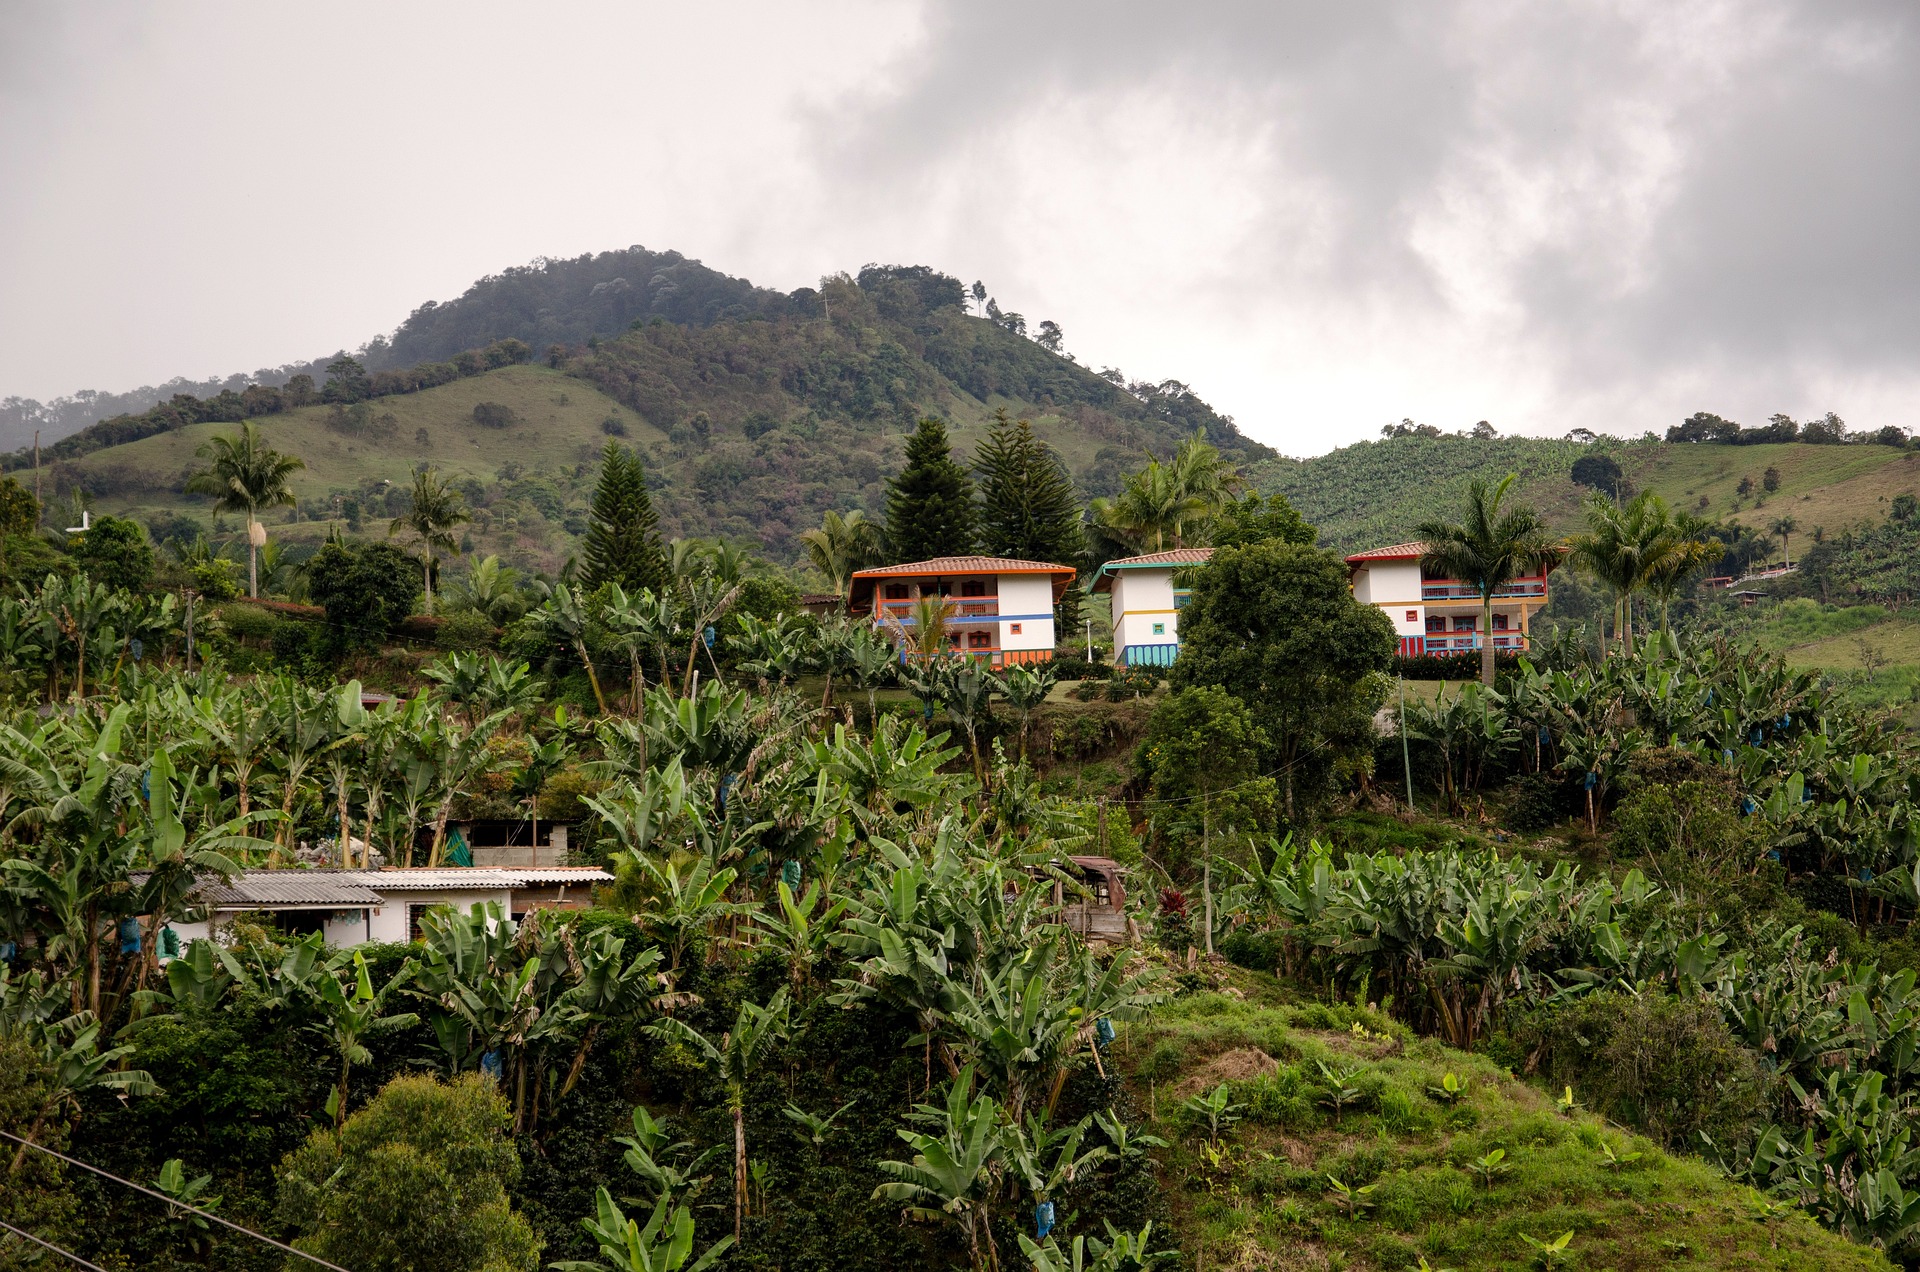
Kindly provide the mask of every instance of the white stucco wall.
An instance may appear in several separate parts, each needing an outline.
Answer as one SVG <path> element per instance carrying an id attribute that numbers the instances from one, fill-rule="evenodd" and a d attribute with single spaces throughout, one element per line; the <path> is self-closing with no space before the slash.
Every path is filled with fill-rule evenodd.
<path id="1" fill-rule="evenodd" d="M 1126 569 L 1116 571 L 1112 590 L 1116 650 L 1131 646 L 1172 644 L 1179 641 L 1172 569 Z M 1163 625 L 1163 631 L 1157 634 L 1152 631 L 1155 623 Z"/>
<path id="2" fill-rule="evenodd" d="M 452 905 L 464 913 L 474 905 L 491 902 L 498 905 L 503 916 L 510 913 L 510 893 L 508 889 L 486 890 L 396 890 L 382 895 L 385 903 L 373 910 L 371 920 L 372 940 L 378 942 L 405 942 L 409 940 L 409 906 Z"/>
<path id="3" fill-rule="evenodd" d="M 1377 605 L 1418 605 L 1422 600 L 1421 572 L 1417 561 L 1383 563 L 1362 567 L 1355 578 L 1354 593 L 1357 600 Z"/>
<path id="4" fill-rule="evenodd" d="M 1055 645 L 1051 576 L 1035 574 L 998 576 L 999 647 L 1004 650 L 1051 650 Z M 1022 629 L 1017 635 L 1010 630 L 1016 623 Z"/>

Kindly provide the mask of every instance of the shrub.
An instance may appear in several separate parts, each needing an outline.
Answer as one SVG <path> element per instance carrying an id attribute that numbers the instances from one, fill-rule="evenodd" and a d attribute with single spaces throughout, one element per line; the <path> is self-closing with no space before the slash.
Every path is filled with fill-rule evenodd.
<path id="1" fill-rule="evenodd" d="M 132 519 L 104 516 L 92 522 L 89 529 L 71 539 L 69 550 L 77 565 L 95 581 L 116 588 L 132 591 L 142 589 L 150 581 L 155 565 L 155 553 L 143 527 Z"/>
<path id="2" fill-rule="evenodd" d="M 1416 681 L 1466 681 L 1478 679 L 1481 671 L 1481 655 L 1476 651 L 1463 651 L 1444 654 L 1425 654 L 1414 656 L 1394 655 L 1388 674 Z M 1517 669 L 1520 655 L 1516 652 L 1495 651 L 1496 674 Z"/>
<path id="3" fill-rule="evenodd" d="M 435 642 L 442 649 L 457 651 L 468 651 L 491 647 L 497 634 L 493 623 L 484 615 L 474 610 L 466 610 L 446 616 L 440 625 Z"/>
<path id="4" fill-rule="evenodd" d="M 507 1190 L 520 1176 L 506 1101 L 490 1080 L 474 1073 L 446 1085 L 427 1075 L 396 1078 L 365 1108 L 346 1120 L 337 1143 L 331 1129 L 316 1130 L 302 1147 L 284 1159 L 280 1172 L 280 1219 L 304 1234 L 298 1244 L 307 1252 L 357 1268 L 405 1268 L 420 1272 L 533 1272 L 541 1244 L 525 1219 L 509 1207 Z"/>
<path id="5" fill-rule="evenodd" d="M 472 416 L 474 422 L 484 427 L 503 429 L 519 425 L 523 421 L 512 408 L 503 404 L 491 402 L 482 402 L 473 407 Z"/>
<path id="6" fill-rule="evenodd" d="M 355 545 L 336 538 L 328 540 L 307 566 L 312 595 L 323 606 L 336 639 L 347 645 L 375 645 L 407 615 L 420 595 L 422 582 L 419 563 L 391 543 L 379 542 Z"/>
<path id="7" fill-rule="evenodd" d="M 1515 1040 L 1538 1055 L 1541 1072 L 1554 1090 L 1570 1084 L 1581 1102 L 1605 1116 L 1634 1127 L 1674 1148 L 1696 1148 L 1703 1132 L 1725 1148 L 1737 1145 L 1756 1131 L 1770 1105 L 1771 1083 L 1757 1055 L 1734 1039 L 1717 1007 L 1700 999 L 1651 994 L 1596 993 L 1561 1007 L 1542 1009 L 1515 1031 Z"/>

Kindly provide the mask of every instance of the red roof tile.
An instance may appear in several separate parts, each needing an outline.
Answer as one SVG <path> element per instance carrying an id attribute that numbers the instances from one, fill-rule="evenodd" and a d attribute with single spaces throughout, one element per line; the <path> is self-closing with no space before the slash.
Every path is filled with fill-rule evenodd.
<path id="1" fill-rule="evenodd" d="M 1206 563 L 1214 551 L 1210 548 L 1181 548 L 1155 553 L 1111 560 L 1102 568 L 1121 567 L 1148 567 L 1160 565 L 1173 566 Z"/>
<path id="2" fill-rule="evenodd" d="M 983 556 L 950 556 L 915 562 L 877 567 L 854 572 L 853 579 L 906 576 L 942 576 L 964 574 L 1054 573 L 1071 576 L 1077 572 L 1075 567 L 1045 562 Z"/>
<path id="3" fill-rule="evenodd" d="M 1353 563 L 1376 560 L 1397 560 L 1416 559 L 1424 555 L 1427 549 L 1426 541 L 1413 541 L 1369 550 L 1345 557 L 1346 562 Z"/>

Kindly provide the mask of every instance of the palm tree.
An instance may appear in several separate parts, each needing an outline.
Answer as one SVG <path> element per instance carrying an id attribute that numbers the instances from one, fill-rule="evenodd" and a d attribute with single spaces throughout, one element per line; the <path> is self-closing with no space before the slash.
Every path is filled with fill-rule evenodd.
<path id="1" fill-rule="evenodd" d="M 882 554 L 879 527 L 868 520 L 862 511 L 856 509 L 844 515 L 830 510 L 825 514 L 821 527 L 803 532 L 800 536 L 812 566 L 829 580 L 843 610 L 847 602 L 851 577 L 854 572 L 877 562 Z"/>
<path id="2" fill-rule="evenodd" d="M 424 574 L 426 611 L 431 614 L 433 606 L 433 580 L 437 567 L 437 551 L 458 554 L 458 544 L 452 534 L 454 528 L 471 520 L 463 498 L 438 476 L 434 467 L 423 465 L 415 469 L 410 510 L 390 523 L 389 536 L 404 529 L 410 531 L 420 540 L 425 552 Z"/>
<path id="3" fill-rule="evenodd" d="M 1219 451 L 1205 440 L 1206 430 L 1201 426 L 1176 452 L 1170 464 L 1175 479 L 1180 487 L 1206 504 L 1208 517 L 1215 515 L 1224 504 L 1243 490 L 1245 482 L 1237 468 L 1223 460 Z"/>
<path id="4" fill-rule="evenodd" d="M 265 538 L 263 529 L 255 529 L 258 509 L 270 506 L 296 506 L 297 501 L 289 483 L 290 474 L 305 467 L 298 457 L 283 454 L 267 446 L 253 421 L 245 421 L 238 436 L 209 438 L 195 453 L 210 462 L 207 469 L 190 475 L 185 492 L 216 495 L 215 511 L 244 511 L 247 517 L 249 596 L 258 598 L 258 548 Z"/>
<path id="5" fill-rule="evenodd" d="M 1507 509 L 1502 505 L 1517 475 L 1511 473 L 1490 489 L 1485 481 L 1477 478 L 1469 484 L 1463 523 L 1430 521 L 1417 528 L 1427 542 L 1421 568 L 1427 573 L 1468 583 L 1480 593 L 1483 608 L 1482 647 L 1482 682 L 1491 688 L 1494 680 L 1495 661 L 1492 634 L 1493 594 L 1516 578 L 1547 570 L 1558 558 L 1559 551 L 1544 520 L 1528 505 Z"/>
<path id="6" fill-rule="evenodd" d="M 1659 600 L 1662 634 L 1670 632 L 1669 607 L 1674 597 L 1705 568 L 1716 562 L 1724 555 L 1725 545 L 1711 535 L 1711 524 L 1689 513 L 1682 512 L 1673 518 L 1670 530 L 1674 543 L 1648 571 L 1646 587 Z"/>
<path id="7" fill-rule="evenodd" d="M 1598 578 L 1615 593 L 1615 630 L 1626 647 L 1633 645 L 1632 600 L 1634 593 L 1648 589 L 1657 575 L 1679 566 L 1668 562 L 1681 544 L 1665 502 L 1649 490 L 1620 506 L 1597 494 L 1588 499 L 1585 512 L 1589 530 L 1572 538 L 1573 561 Z"/>
<path id="8" fill-rule="evenodd" d="M 1185 528 L 1206 518 L 1209 506 L 1205 497 L 1185 488 L 1173 467 L 1155 460 L 1129 478 L 1121 493 L 1111 499 L 1095 499 L 1090 506 L 1090 515 L 1098 527 L 1115 539 L 1138 552 L 1153 552 L 1183 545 Z"/>
<path id="9" fill-rule="evenodd" d="M 1797 521 L 1792 515 L 1784 515 L 1772 520 L 1769 526 L 1770 532 L 1782 540 L 1785 567 L 1791 569 L 1790 544 L 1790 535 L 1798 529 Z"/>

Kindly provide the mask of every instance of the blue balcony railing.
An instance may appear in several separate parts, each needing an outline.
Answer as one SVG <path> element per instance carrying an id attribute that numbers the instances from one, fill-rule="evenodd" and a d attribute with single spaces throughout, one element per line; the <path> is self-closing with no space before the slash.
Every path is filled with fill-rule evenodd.
<path id="1" fill-rule="evenodd" d="M 1444 580 L 1422 582 L 1422 599 L 1428 601 L 1466 600 L 1481 601 L 1479 590 L 1471 585 Z M 1516 581 L 1496 590 L 1493 595 L 1496 600 L 1507 599 L 1544 598 L 1547 594 L 1545 581 Z"/>
<path id="2" fill-rule="evenodd" d="M 1448 653 L 1481 650 L 1483 639 L 1481 633 L 1429 633 L 1424 638 L 1424 647 L 1427 653 Z M 1527 636 L 1519 632 L 1494 632 L 1493 643 L 1496 650 L 1523 650 L 1528 648 Z"/>

